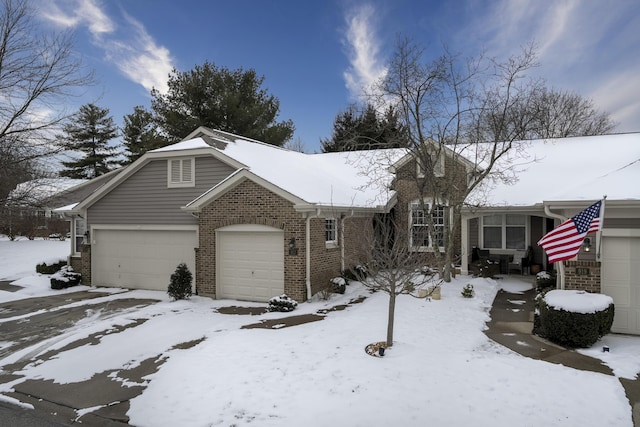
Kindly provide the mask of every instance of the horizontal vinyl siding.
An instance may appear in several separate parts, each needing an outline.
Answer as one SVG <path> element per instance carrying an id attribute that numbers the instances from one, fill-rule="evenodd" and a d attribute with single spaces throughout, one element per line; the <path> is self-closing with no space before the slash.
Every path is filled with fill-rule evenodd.
<path id="1" fill-rule="evenodd" d="M 604 218 L 603 228 L 620 229 L 640 229 L 640 218 Z"/>
<path id="2" fill-rule="evenodd" d="M 183 188 L 167 188 L 167 160 L 155 160 L 147 164 L 88 209 L 88 224 L 196 224 L 197 220 L 190 214 L 183 212 L 180 208 L 208 190 L 232 173 L 234 169 L 212 157 L 198 157 L 195 162 L 196 174 L 195 187 Z"/>

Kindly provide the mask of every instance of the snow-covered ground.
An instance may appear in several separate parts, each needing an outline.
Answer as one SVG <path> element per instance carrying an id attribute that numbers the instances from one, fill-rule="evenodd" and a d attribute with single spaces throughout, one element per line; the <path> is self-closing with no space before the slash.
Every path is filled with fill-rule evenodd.
<path id="1" fill-rule="evenodd" d="M 445 425 L 450 426 L 632 426 L 631 409 L 617 377 L 581 371 L 520 356 L 494 342 L 482 334 L 494 296 L 500 285 L 512 291 L 527 287 L 515 277 L 498 281 L 462 276 L 442 288 L 442 300 L 428 301 L 402 297 L 397 300 L 394 345 L 383 358 L 366 355 L 365 345 L 385 339 L 388 296 L 382 293 L 370 294 L 358 284 L 348 285 L 346 294 L 329 300 L 300 304 L 292 314 L 312 313 L 366 294 L 366 300 L 341 311 L 329 312 L 323 321 L 292 327 L 268 329 L 239 329 L 243 325 L 288 316 L 284 312 L 255 316 L 219 314 L 215 308 L 232 305 L 253 306 L 257 304 L 193 297 L 188 301 L 171 302 L 165 293 L 148 291 L 121 292 L 101 297 L 107 300 L 121 298 L 154 298 L 158 303 L 107 317 L 94 312 L 66 332 L 64 339 L 53 341 L 48 349 L 63 348 L 66 343 L 115 326 L 131 324 L 136 319 L 147 319 L 143 324 L 105 335 L 97 343 L 62 351 L 57 357 L 25 367 L 23 379 L 50 379 L 58 383 L 78 382 L 106 370 L 130 369 L 148 358 L 163 354 L 166 360 L 155 373 L 145 378 L 146 390 L 130 402 L 130 424 L 141 426 L 284 426 L 397 426 Z M 0 281 L 9 278 L 25 288 L 14 293 L 0 291 L 0 302 L 59 292 L 48 289 L 48 277 L 35 274 L 35 263 L 66 256 L 69 242 L 26 241 L 12 242 L 0 238 Z M 633 378 L 640 370 L 640 337 L 610 335 L 584 353 L 603 359 L 619 377 Z M 0 368 L 34 350 L 28 348 L 0 360 Z M 475 298 L 463 299 L 461 289 L 470 282 L 474 286 Z M 190 349 L 171 349 L 175 344 L 205 338 Z M 13 383 L 0 384 L 0 393 L 9 391 Z M 602 344 L 610 346 L 610 353 L 601 353 Z"/>

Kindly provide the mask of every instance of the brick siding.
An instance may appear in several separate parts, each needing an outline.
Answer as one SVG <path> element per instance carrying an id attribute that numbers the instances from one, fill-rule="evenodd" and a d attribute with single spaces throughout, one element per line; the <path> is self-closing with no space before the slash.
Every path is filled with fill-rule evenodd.
<path id="1" fill-rule="evenodd" d="M 580 260 L 576 261 L 565 261 L 565 289 L 570 290 L 582 290 L 593 293 L 601 293 L 601 263 L 596 261 L 585 261 Z M 577 269 L 587 269 L 589 274 L 577 274 Z"/>

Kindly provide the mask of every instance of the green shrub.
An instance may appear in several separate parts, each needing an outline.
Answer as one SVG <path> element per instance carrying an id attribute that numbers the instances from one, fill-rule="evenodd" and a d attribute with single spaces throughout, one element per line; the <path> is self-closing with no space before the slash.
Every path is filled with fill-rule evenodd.
<path id="1" fill-rule="evenodd" d="M 167 293 L 175 300 L 186 299 L 192 295 L 192 275 L 185 263 L 180 263 L 177 267 L 175 271 L 170 277 L 170 282 Z"/>
<path id="2" fill-rule="evenodd" d="M 473 298 L 474 296 L 474 290 L 473 285 L 469 284 L 467 284 L 463 289 L 461 293 L 464 298 Z"/>
<path id="3" fill-rule="evenodd" d="M 67 260 L 60 260 L 60 261 L 48 265 L 45 261 L 41 263 L 36 265 L 36 272 L 42 274 L 53 274 L 59 271 L 63 267 L 67 264 Z"/>
<path id="4" fill-rule="evenodd" d="M 556 280 L 557 274 L 555 270 L 549 271 L 542 271 L 536 274 L 536 288 L 537 292 L 542 292 L 549 289 L 556 287 Z"/>
<path id="5" fill-rule="evenodd" d="M 292 311 L 297 307 L 298 303 L 294 300 L 289 297 L 285 294 L 274 297 L 269 300 L 268 306 L 268 310 L 274 312 L 274 311 L 279 312 L 288 312 Z"/>
<path id="6" fill-rule="evenodd" d="M 71 266 L 65 265 L 58 271 L 51 276 L 50 280 L 51 288 L 57 290 L 58 290 L 78 285 L 81 281 L 81 274 L 74 271 Z"/>
<path id="7" fill-rule="evenodd" d="M 543 297 L 540 301 L 540 326 L 544 335 L 551 341 L 567 347 L 578 348 L 584 348 L 589 347 L 596 343 L 600 338 L 610 332 L 614 316 L 614 305 L 612 302 L 606 309 L 589 313 L 577 313 L 549 306 L 546 300 Z"/>
<path id="8" fill-rule="evenodd" d="M 344 294 L 346 289 L 346 282 L 345 278 L 341 277 L 336 277 L 330 280 L 331 288 L 333 293 L 337 293 Z"/>

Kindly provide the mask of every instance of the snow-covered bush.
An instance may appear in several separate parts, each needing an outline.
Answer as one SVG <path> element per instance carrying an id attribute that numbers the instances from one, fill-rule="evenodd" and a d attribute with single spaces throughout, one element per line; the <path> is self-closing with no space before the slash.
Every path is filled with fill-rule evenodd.
<path id="1" fill-rule="evenodd" d="M 469 284 L 468 284 L 462 289 L 461 293 L 464 298 L 473 298 L 474 296 L 474 290 L 473 285 Z"/>
<path id="2" fill-rule="evenodd" d="M 341 274 L 343 278 L 347 281 L 360 281 L 367 277 L 368 273 L 367 268 L 362 265 L 356 265 L 356 266 L 343 270 Z"/>
<path id="3" fill-rule="evenodd" d="M 180 263 L 170 277 L 170 282 L 167 293 L 175 300 L 186 299 L 192 295 L 192 275 L 185 263 Z"/>
<path id="4" fill-rule="evenodd" d="M 65 265 L 58 271 L 51 276 L 50 280 L 51 288 L 57 290 L 66 288 L 78 285 L 81 281 L 81 274 L 74 271 L 71 266 Z"/>
<path id="5" fill-rule="evenodd" d="M 614 316 L 614 305 L 611 297 L 601 294 L 591 294 L 583 291 L 567 290 L 551 290 L 544 295 L 540 302 L 540 325 L 545 336 L 551 341 L 568 347 L 581 348 L 590 347 L 602 337 L 610 332 Z"/>
<path id="6" fill-rule="evenodd" d="M 342 277 L 335 277 L 330 280 L 330 281 L 332 292 L 337 293 L 344 294 L 346 289 L 346 280 Z"/>
<path id="7" fill-rule="evenodd" d="M 42 274 L 53 274 L 59 271 L 63 267 L 67 264 L 67 260 L 61 260 L 56 262 L 48 264 L 45 262 L 36 265 L 36 272 Z"/>
<path id="8" fill-rule="evenodd" d="M 542 292 L 547 289 L 556 287 L 556 273 L 553 269 L 552 271 L 542 271 L 536 274 L 536 288 L 537 292 Z"/>
<path id="9" fill-rule="evenodd" d="M 274 297 L 269 300 L 268 306 L 268 310 L 274 312 L 274 311 L 279 312 L 288 312 L 292 311 L 297 307 L 298 303 L 294 300 L 289 297 L 285 294 Z"/>

